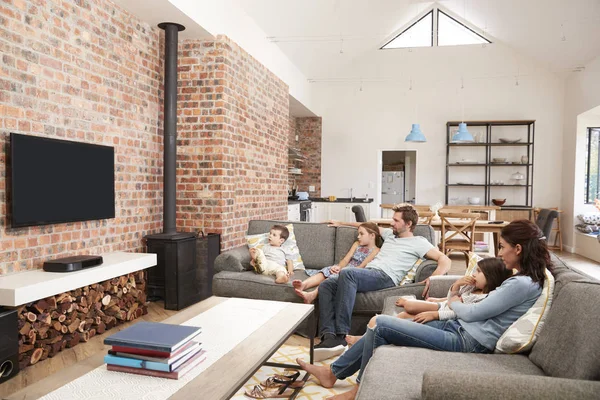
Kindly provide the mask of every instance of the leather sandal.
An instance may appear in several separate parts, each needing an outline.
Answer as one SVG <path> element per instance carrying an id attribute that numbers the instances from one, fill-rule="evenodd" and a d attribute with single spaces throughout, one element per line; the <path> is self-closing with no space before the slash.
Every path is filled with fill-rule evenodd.
<path id="1" fill-rule="evenodd" d="M 287 385 L 287 387 L 295 389 L 304 387 L 305 381 L 291 381 L 289 380 L 283 381 L 277 378 L 277 375 L 267 378 L 267 379 L 259 384 L 265 388 L 265 389 L 280 388 L 283 386 Z M 288 384 L 289 381 L 289 386 Z"/>
<path id="2" fill-rule="evenodd" d="M 278 389 L 265 389 L 260 385 L 255 385 L 251 391 L 245 391 L 245 395 L 251 398 L 259 399 L 272 398 L 289 398 L 293 394 L 293 390 L 287 390 L 280 394 Z"/>

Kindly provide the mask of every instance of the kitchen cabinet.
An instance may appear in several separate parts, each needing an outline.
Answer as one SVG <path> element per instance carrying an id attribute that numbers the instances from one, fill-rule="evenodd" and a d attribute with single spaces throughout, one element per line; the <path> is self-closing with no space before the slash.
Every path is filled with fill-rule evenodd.
<path id="1" fill-rule="evenodd" d="M 355 205 L 362 205 L 366 219 L 370 220 L 369 205 L 371 203 L 366 203 L 362 204 L 345 202 L 312 202 L 312 208 L 314 217 L 313 222 L 324 222 L 330 220 L 334 220 L 346 222 L 357 222 L 351 208 Z"/>
<path id="2" fill-rule="evenodd" d="M 311 222 L 326 222 L 329 218 L 329 203 L 313 202 L 311 212 Z"/>
<path id="3" fill-rule="evenodd" d="M 300 221 L 300 206 L 299 202 L 294 204 L 288 204 L 288 221 Z"/>

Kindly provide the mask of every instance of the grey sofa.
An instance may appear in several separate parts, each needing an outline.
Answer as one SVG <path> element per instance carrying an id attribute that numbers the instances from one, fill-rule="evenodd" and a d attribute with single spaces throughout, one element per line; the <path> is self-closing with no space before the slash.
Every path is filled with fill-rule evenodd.
<path id="1" fill-rule="evenodd" d="M 294 292 L 290 282 L 294 279 L 306 280 L 309 276 L 303 271 L 296 271 L 287 285 L 275 284 L 273 277 L 258 275 L 251 270 L 248 247 L 244 245 L 222 253 L 215 259 L 215 272 L 212 289 L 214 296 L 236 297 L 293 302 L 302 301 Z M 331 227 L 325 224 L 295 222 L 293 225 L 299 250 L 306 268 L 320 269 L 337 263 L 344 257 L 356 240 L 357 230 L 352 227 Z M 351 334 L 363 334 L 369 319 L 383 308 L 384 301 L 387 297 L 413 294 L 420 297 L 424 284 L 415 283 L 368 293 L 358 293 L 352 317 Z M 255 220 L 249 222 L 247 234 L 267 233 L 272 225 L 290 223 L 282 221 Z M 430 276 L 437 267 L 437 263 L 433 261 L 425 261 L 417 268 L 415 281 L 420 282 Z M 433 243 L 434 233 L 429 225 L 418 225 L 413 234 L 423 236 Z"/>
<path id="2" fill-rule="evenodd" d="M 574 271 L 553 254 L 555 283 L 553 302 L 545 324 L 536 343 L 529 354 L 508 355 L 504 354 L 466 354 L 434 351 L 425 349 L 391 346 L 377 348 L 364 373 L 357 397 L 362 400 L 373 399 L 600 399 L 600 322 L 596 310 L 600 309 L 600 282 Z M 444 297 L 449 287 L 458 276 L 432 277 L 430 290 L 432 296 Z M 383 314 L 393 314 L 402 310 L 394 305 L 395 297 L 386 299 Z"/>

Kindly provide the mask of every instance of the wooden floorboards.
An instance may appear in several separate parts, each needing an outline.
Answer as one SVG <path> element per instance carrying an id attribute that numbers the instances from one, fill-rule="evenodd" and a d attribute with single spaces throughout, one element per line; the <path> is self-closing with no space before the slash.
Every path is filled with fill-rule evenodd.
<path id="1" fill-rule="evenodd" d="M 114 328 L 103 335 L 95 336 L 86 343 L 82 343 L 70 349 L 66 349 L 52 358 L 47 359 L 29 367 L 10 380 L 0 385 L 0 398 L 7 396 L 60 370 L 76 363 L 100 352 L 106 353 L 110 346 L 103 345 L 103 340 L 108 335 L 130 326 L 132 322 Z M 563 252 L 557 254 L 569 265 L 595 278 L 600 280 L 600 263 L 575 254 Z M 164 310 L 163 302 L 150 302 L 148 306 L 148 314 L 140 319 L 147 321 L 159 322 L 179 312 L 175 311 Z M 449 274 L 464 274 L 466 263 L 461 255 L 451 255 L 452 265 Z M 294 335 L 285 344 L 296 346 L 308 346 L 308 339 Z"/>

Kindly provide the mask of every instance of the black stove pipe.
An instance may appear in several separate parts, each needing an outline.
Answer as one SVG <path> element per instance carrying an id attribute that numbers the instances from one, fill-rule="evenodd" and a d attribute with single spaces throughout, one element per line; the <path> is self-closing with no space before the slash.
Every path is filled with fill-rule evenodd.
<path id="1" fill-rule="evenodd" d="M 185 30 L 184 26 L 176 23 L 167 22 L 158 24 L 158 27 L 165 30 L 165 55 L 164 98 L 164 176 L 163 186 L 164 188 L 163 203 L 163 234 L 176 234 L 176 162 L 177 152 L 176 148 L 177 130 L 177 68 L 178 46 L 178 32 Z"/>

